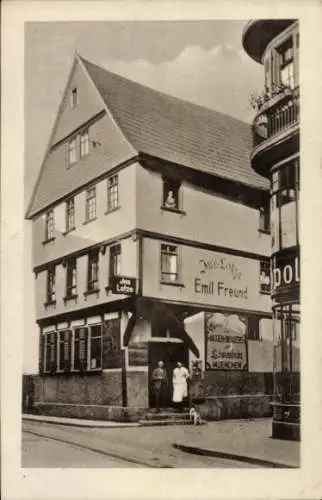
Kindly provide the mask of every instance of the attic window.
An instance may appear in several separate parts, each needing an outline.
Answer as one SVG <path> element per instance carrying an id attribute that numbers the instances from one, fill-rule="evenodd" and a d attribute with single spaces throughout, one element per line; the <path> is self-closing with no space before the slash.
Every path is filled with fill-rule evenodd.
<path id="1" fill-rule="evenodd" d="M 164 178 L 163 181 L 163 207 L 168 209 L 177 210 L 180 208 L 179 205 L 179 198 L 180 182 L 168 178 Z"/>
<path id="2" fill-rule="evenodd" d="M 78 102 L 78 96 L 77 89 L 76 87 L 71 90 L 70 101 L 70 106 L 71 108 L 75 108 L 77 106 Z"/>

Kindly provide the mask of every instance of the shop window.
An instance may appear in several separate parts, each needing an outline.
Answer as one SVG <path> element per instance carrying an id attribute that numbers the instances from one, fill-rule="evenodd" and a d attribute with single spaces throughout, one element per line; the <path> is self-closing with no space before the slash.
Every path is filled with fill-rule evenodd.
<path id="1" fill-rule="evenodd" d="M 76 137 L 75 137 L 71 139 L 68 144 L 68 161 L 69 165 L 72 165 L 76 163 L 77 159 L 76 141 Z"/>
<path id="2" fill-rule="evenodd" d="M 117 244 L 110 247 L 110 278 L 112 278 L 121 274 L 121 244 Z"/>
<path id="3" fill-rule="evenodd" d="M 167 178 L 163 178 L 163 207 L 171 210 L 178 210 L 180 207 L 180 201 L 179 197 L 180 193 L 180 182 Z"/>
<path id="4" fill-rule="evenodd" d="M 89 153 L 89 133 L 87 129 L 80 134 L 80 157 L 82 158 L 88 155 Z"/>
<path id="5" fill-rule="evenodd" d="M 179 278 L 179 267 L 178 263 L 179 259 L 178 254 L 178 247 L 171 245 L 161 244 L 161 281 L 164 282 L 173 283 L 178 282 Z"/>
<path id="6" fill-rule="evenodd" d="M 72 109 L 76 107 L 78 103 L 78 90 L 76 87 L 72 89 L 70 95 L 70 106 Z"/>
<path id="7" fill-rule="evenodd" d="M 47 210 L 45 217 L 45 233 L 44 242 L 46 242 L 50 241 L 54 239 L 55 224 L 54 217 L 54 210 L 52 209 L 48 211 Z"/>
<path id="8" fill-rule="evenodd" d="M 295 84 L 294 58 L 293 38 L 291 37 L 277 49 L 278 56 L 279 70 L 279 82 L 291 88 L 294 88 Z"/>
<path id="9" fill-rule="evenodd" d="M 61 372 L 64 371 L 69 371 L 70 367 L 71 357 L 71 330 L 65 330 L 57 332 L 57 371 Z"/>
<path id="10" fill-rule="evenodd" d="M 48 268 L 47 273 L 47 282 L 46 299 L 46 303 L 49 304 L 55 303 L 56 299 L 56 292 L 55 287 L 56 283 L 56 271 L 55 266 L 52 266 Z"/>
<path id="11" fill-rule="evenodd" d="M 114 175 L 114 176 L 109 177 L 107 181 L 108 185 L 107 190 L 107 208 L 108 212 L 117 209 L 119 206 L 119 186 L 118 175 Z"/>
<path id="12" fill-rule="evenodd" d="M 89 328 L 89 349 L 88 366 L 88 370 L 96 370 L 102 368 L 102 325 L 94 325 Z"/>
<path id="13" fill-rule="evenodd" d="M 66 298 L 71 298 L 76 296 L 77 292 L 77 262 L 76 258 L 71 258 L 67 260 L 66 282 Z"/>
<path id="14" fill-rule="evenodd" d="M 74 198 L 70 198 L 70 199 L 66 201 L 66 232 L 72 231 L 75 227 L 75 202 Z"/>
<path id="15" fill-rule="evenodd" d="M 91 251 L 88 256 L 88 262 L 87 285 L 87 292 L 91 292 L 96 291 L 98 290 L 99 278 L 99 253 L 98 249 L 94 249 L 96 250 Z"/>
<path id="16" fill-rule="evenodd" d="M 86 222 L 93 220 L 96 218 L 96 187 L 94 186 L 86 191 Z"/>
<path id="17" fill-rule="evenodd" d="M 73 362 L 72 369 L 75 371 L 79 371 L 83 372 L 86 371 L 87 365 L 87 354 L 88 334 L 88 330 L 85 326 L 80 328 L 76 328 L 73 333 Z"/>
<path id="18" fill-rule="evenodd" d="M 264 261 L 260 261 L 260 292 L 263 293 L 270 293 L 271 288 L 270 265 L 270 261 L 266 261 L 262 260 Z"/>
<path id="19" fill-rule="evenodd" d="M 270 233 L 270 211 L 269 204 L 267 204 L 261 207 L 260 206 L 260 211 L 259 230 L 262 232 Z"/>

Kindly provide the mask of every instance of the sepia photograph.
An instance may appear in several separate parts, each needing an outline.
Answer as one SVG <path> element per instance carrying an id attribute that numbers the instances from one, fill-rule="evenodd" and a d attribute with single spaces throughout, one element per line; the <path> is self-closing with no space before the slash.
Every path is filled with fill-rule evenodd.
<path id="1" fill-rule="evenodd" d="M 300 25 L 297 18 L 254 19 L 246 20 L 26 22 L 24 27 L 25 117 L 25 243 L 24 252 L 25 330 L 23 344 L 21 467 L 28 468 L 250 468 L 299 468 L 301 432 L 300 357 L 300 252 L 299 227 L 300 159 L 300 90 L 299 77 Z"/>

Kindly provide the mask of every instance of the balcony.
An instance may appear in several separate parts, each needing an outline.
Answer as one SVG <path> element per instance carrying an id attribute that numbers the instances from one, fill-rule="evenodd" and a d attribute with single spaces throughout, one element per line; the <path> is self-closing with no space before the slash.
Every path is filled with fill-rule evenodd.
<path id="1" fill-rule="evenodd" d="M 273 95 L 265 94 L 257 99 L 257 105 L 258 111 L 252 125 L 253 141 L 252 164 L 254 169 L 264 176 L 267 171 L 267 166 L 279 161 L 280 156 L 288 152 L 293 153 L 298 149 L 298 135 L 300 115 L 299 94 L 298 89 L 291 89 L 287 88 Z"/>
<path id="2" fill-rule="evenodd" d="M 267 102 L 264 109 L 255 117 L 252 127 L 253 133 L 253 147 L 255 148 L 264 141 L 278 135 L 299 122 L 299 94 L 291 91 L 277 96 L 270 101 Z"/>

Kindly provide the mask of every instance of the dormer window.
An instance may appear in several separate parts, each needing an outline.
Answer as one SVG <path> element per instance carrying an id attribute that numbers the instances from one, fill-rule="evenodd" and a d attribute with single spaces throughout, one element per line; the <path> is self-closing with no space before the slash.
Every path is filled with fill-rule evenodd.
<path id="1" fill-rule="evenodd" d="M 180 183 L 179 181 L 167 178 L 163 178 L 163 208 L 166 208 L 170 210 L 179 210 L 180 206 L 179 194 L 180 190 Z"/>
<path id="2" fill-rule="evenodd" d="M 77 89 L 76 87 L 71 90 L 70 99 L 70 106 L 72 109 L 76 107 L 78 103 L 78 94 Z"/>

